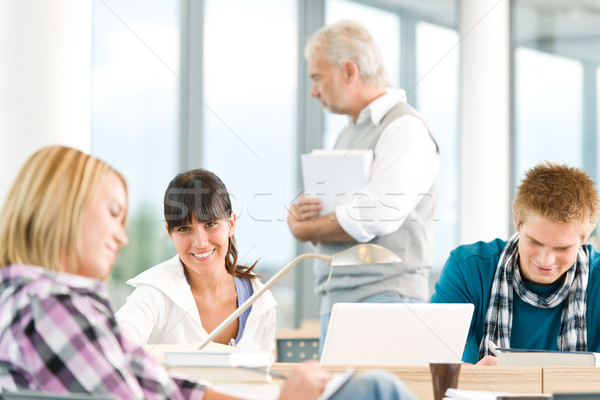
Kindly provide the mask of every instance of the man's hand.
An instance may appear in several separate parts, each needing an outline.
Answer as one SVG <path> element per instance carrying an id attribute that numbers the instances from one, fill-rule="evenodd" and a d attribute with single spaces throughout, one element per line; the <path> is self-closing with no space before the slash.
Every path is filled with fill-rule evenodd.
<path id="1" fill-rule="evenodd" d="M 313 360 L 301 363 L 294 368 L 286 380 L 281 390 L 279 400 L 304 399 L 308 400 L 313 399 L 317 399 L 323 391 L 329 379 L 329 375 L 326 371 L 322 369 L 318 362 Z"/>
<path id="2" fill-rule="evenodd" d="M 302 242 L 310 241 L 314 243 L 321 242 L 349 242 L 355 240 L 340 227 L 334 212 L 324 216 L 318 216 L 322 210 L 322 205 L 319 199 L 307 197 L 302 194 L 298 199 L 297 203 L 290 206 L 287 222 L 291 232 L 296 239 Z"/>
<path id="3" fill-rule="evenodd" d="M 306 232 L 302 229 L 308 227 L 302 222 L 309 221 L 313 221 L 318 218 L 320 213 L 323 208 L 321 202 L 318 198 L 311 197 L 307 197 L 302 193 L 297 200 L 297 203 L 291 205 L 287 219 L 290 230 L 296 239 L 304 242 L 312 239 L 306 236 Z"/>
<path id="4" fill-rule="evenodd" d="M 315 197 L 306 197 L 303 193 L 297 200 L 296 204 L 293 205 L 294 212 L 297 219 L 302 220 L 313 220 L 318 218 L 323 208 L 321 201 Z"/>
<path id="5" fill-rule="evenodd" d="M 497 357 L 489 355 L 487 355 L 478 362 L 474 365 L 481 366 L 497 366 Z"/>

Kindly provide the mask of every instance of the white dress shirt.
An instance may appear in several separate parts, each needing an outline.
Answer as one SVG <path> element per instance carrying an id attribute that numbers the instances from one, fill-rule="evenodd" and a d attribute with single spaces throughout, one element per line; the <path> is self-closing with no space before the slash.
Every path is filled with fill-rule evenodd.
<path id="1" fill-rule="evenodd" d="M 427 194 L 438 173 L 440 160 L 436 145 L 430 136 L 423 122 L 413 115 L 405 115 L 391 122 L 381 135 L 374 149 L 374 158 L 368 182 L 360 192 L 365 195 L 355 196 L 347 203 L 336 206 L 335 212 L 338 222 L 344 231 L 361 243 L 367 242 L 378 236 L 382 236 L 398 230 L 422 196 Z M 404 90 L 395 90 L 376 99 L 361 111 L 355 125 L 378 125 L 387 112 L 397 103 L 406 97 Z"/>

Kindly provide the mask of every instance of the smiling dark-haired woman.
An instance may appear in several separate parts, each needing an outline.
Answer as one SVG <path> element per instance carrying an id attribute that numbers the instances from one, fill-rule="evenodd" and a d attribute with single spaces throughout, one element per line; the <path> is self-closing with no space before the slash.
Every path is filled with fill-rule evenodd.
<path id="1" fill-rule="evenodd" d="M 119 322 L 140 344 L 153 343 L 163 343 L 167 344 L 200 342 L 243 302 L 263 285 L 254 271 L 255 263 L 250 266 L 238 264 L 238 254 L 234 237 L 236 218 L 226 186 L 214 173 L 203 169 L 195 169 L 177 175 L 168 185 L 164 198 L 164 215 L 167 231 L 176 248 L 177 255 L 129 280 L 128 284 L 136 288 L 116 315 Z M 268 291 L 213 340 L 218 343 L 233 344 L 242 349 L 258 349 L 272 351 L 274 347 L 276 301 Z"/>

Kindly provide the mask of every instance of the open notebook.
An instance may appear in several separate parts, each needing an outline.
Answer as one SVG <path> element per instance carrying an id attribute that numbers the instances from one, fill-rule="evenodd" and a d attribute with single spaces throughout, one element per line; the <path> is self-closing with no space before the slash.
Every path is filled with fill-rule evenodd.
<path id="1" fill-rule="evenodd" d="M 473 304 L 436 304 L 402 303 L 392 304 L 370 303 L 336 303 L 333 308 L 321 358 L 321 364 L 338 365 L 426 365 L 430 362 L 456 362 L 461 360 L 474 308 Z"/>

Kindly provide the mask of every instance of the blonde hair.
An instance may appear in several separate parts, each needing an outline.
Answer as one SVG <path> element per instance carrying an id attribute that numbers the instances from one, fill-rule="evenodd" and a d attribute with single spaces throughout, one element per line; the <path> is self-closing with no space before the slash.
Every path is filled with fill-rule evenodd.
<path id="1" fill-rule="evenodd" d="M 21 169 L 7 196 L 3 207 L 0 212 L 0 267 L 18 263 L 40 266 L 50 270 L 75 273 L 74 269 L 80 250 L 79 237 L 84 214 L 98 190 L 103 179 L 110 171 L 117 174 L 126 188 L 125 180 L 120 174 L 104 162 L 73 148 L 61 146 L 49 146 L 38 151 L 29 158 Z"/>
<path id="2" fill-rule="evenodd" d="M 359 75 L 367 86 L 381 88 L 389 86 L 389 80 L 385 68 L 380 48 L 367 29 L 355 21 L 345 20 L 321 28 L 312 35 L 305 47 L 305 58 L 309 61 L 318 47 L 324 49 L 330 62 L 340 67 L 347 61 L 353 61 L 358 67 Z"/>
<path id="3" fill-rule="evenodd" d="M 519 186 L 513 205 L 513 210 L 517 227 L 521 226 L 529 215 L 533 213 L 541 216 L 555 223 L 579 225 L 582 238 L 586 238 L 594 229 L 598 221 L 598 209 L 600 205 L 598 193 L 594 183 L 587 173 L 580 169 L 561 164 L 546 161 L 537 165 L 528 171 Z"/>

